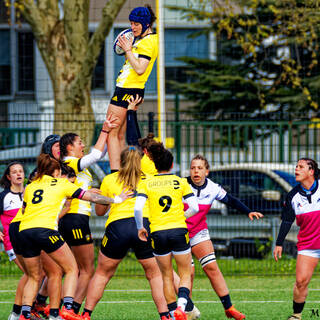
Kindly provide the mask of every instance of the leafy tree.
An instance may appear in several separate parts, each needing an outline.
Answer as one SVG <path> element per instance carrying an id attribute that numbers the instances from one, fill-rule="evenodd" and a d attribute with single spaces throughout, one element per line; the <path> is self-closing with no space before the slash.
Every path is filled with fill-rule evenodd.
<path id="1" fill-rule="evenodd" d="M 320 83 L 319 56 L 320 21 L 319 8 L 319 1 L 311 0 L 274 0 L 212 1 L 198 0 L 197 6 L 183 7 L 172 6 L 171 9 L 182 11 L 188 20 L 208 20 L 210 27 L 203 32 L 215 32 L 218 40 L 218 55 L 216 61 L 182 58 L 189 67 L 188 75 L 195 80 L 190 83 L 175 83 L 176 89 L 194 103 L 189 110 L 197 117 L 202 117 L 199 111 L 209 114 L 215 119 L 232 117 L 228 112 L 250 112 L 246 117 L 255 118 L 286 118 L 315 116 L 318 112 Z"/>
<path id="2" fill-rule="evenodd" d="M 102 17 L 95 31 L 90 38 L 89 29 L 89 11 L 90 1 L 86 0 L 15 0 L 14 6 L 26 21 L 30 25 L 38 47 L 51 79 L 54 93 L 55 113 L 54 132 L 61 134 L 72 131 L 80 132 L 88 147 L 91 143 L 94 126 L 94 116 L 91 104 L 91 98 L 90 94 L 93 71 L 105 40 L 112 26 L 114 20 L 125 2 L 125 0 L 108 0 L 102 11 Z"/>

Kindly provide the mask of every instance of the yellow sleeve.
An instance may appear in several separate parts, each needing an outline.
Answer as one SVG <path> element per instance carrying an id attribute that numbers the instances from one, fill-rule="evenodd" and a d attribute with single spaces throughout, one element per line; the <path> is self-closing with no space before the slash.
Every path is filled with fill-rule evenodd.
<path id="1" fill-rule="evenodd" d="M 109 175 L 105 177 L 104 178 L 100 187 L 101 193 L 101 195 L 112 198 L 114 197 L 112 193 L 111 195 L 110 185 L 111 186 L 113 185 L 110 180 Z"/>
<path id="2" fill-rule="evenodd" d="M 190 185 L 187 181 L 188 180 L 184 178 L 182 179 L 181 180 L 181 187 L 183 192 L 182 196 L 188 198 L 190 196 L 194 195 Z"/>
<path id="3" fill-rule="evenodd" d="M 147 197 L 147 184 L 146 186 L 147 179 L 143 179 L 142 181 L 141 179 L 138 185 L 137 192 L 137 196 L 143 196 Z"/>
<path id="4" fill-rule="evenodd" d="M 80 194 L 80 190 L 81 191 L 83 190 L 73 183 L 71 183 L 68 179 L 64 178 L 66 179 L 62 179 L 62 188 L 64 189 L 66 197 L 72 197 L 75 193 L 77 199 Z M 79 191 L 77 194 L 76 192 L 79 190 Z"/>
<path id="5" fill-rule="evenodd" d="M 24 191 L 23 201 L 23 205 L 21 206 L 25 207 L 28 201 L 28 197 L 29 191 L 28 193 L 29 189 L 29 185 L 27 185 Z"/>
<path id="6" fill-rule="evenodd" d="M 141 42 L 142 42 L 140 47 L 139 54 L 139 55 L 143 55 L 148 57 L 151 58 L 153 57 L 154 46 L 154 42 L 152 38 L 147 37 L 141 40 Z"/>
<path id="7" fill-rule="evenodd" d="M 80 169 L 80 160 L 82 160 L 78 158 L 74 158 L 72 159 L 68 159 L 63 162 L 65 163 L 74 170 L 77 175 L 81 170 Z"/>

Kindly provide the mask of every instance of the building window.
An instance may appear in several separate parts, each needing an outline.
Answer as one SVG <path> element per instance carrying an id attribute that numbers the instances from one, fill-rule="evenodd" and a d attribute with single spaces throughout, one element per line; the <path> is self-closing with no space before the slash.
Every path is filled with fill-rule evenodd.
<path id="1" fill-rule="evenodd" d="M 105 90 L 105 72 L 106 68 L 105 63 L 105 45 L 103 45 L 95 67 L 92 79 L 92 82 L 91 89 L 98 89 Z"/>
<path id="2" fill-rule="evenodd" d="M 10 95 L 11 93 L 11 72 L 10 55 L 11 57 L 10 50 L 10 34 L 9 30 L 0 30 L 0 44 L 1 42 L 0 51 L 0 95 Z"/>
<path id="3" fill-rule="evenodd" d="M 34 82 L 34 38 L 32 32 L 19 32 L 18 35 L 18 91 L 23 92 L 33 92 L 35 87 Z"/>
<path id="4" fill-rule="evenodd" d="M 185 72 L 188 68 L 186 66 L 184 62 L 177 60 L 177 58 L 182 57 L 186 57 L 209 58 L 209 43 L 207 35 L 199 35 L 194 38 L 192 36 L 194 33 L 199 31 L 199 29 L 180 29 L 165 29 L 165 62 L 166 84 L 166 93 L 170 94 L 174 92 L 171 85 L 168 81 L 171 80 L 181 82 L 186 82 L 190 81 Z"/>

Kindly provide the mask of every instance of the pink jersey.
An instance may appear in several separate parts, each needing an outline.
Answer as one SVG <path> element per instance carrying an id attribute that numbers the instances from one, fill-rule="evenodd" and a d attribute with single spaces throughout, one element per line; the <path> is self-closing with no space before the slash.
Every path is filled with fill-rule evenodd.
<path id="1" fill-rule="evenodd" d="M 214 200 L 222 200 L 226 196 L 227 192 L 219 185 L 206 178 L 204 184 L 200 187 L 195 185 L 192 181 L 190 177 L 187 178 L 189 184 L 191 185 L 192 190 L 194 194 L 197 198 L 199 206 L 199 212 L 186 220 L 190 238 L 194 237 L 197 233 L 204 229 L 207 229 L 207 221 L 206 216 L 210 209 Z M 185 211 L 189 207 L 185 204 Z"/>
<path id="2" fill-rule="evenodd" d="M 21 208 L 23 200 L 23 196 L 22 193 L 16 193 L 12 192 L 8 189 L 6 189 L 0 193 L 0 220 L 3 227 L 4 241 L 4 247 L 6 251 L 11 250 L 12 246 L 9 237 L 9 226 L 12 220 L 16 215 L 20 208 Z"/>
<path id="3" fill-rule="evenodd" d="M 298 239 L 297 246 L 298 251 L 303 250 L 307 250 L 320 249 L 320 189 L 319 182 L 318 180 L 317 187 L 308 194 L 303 191 L 300 185 L 297 186 L 288 193 L 285 206 L 285 209 L 282 216 L 282 220 L 293 221 L 294 216 L 296 220 L 296 224 L 300 227 L 298 235 Z"/>

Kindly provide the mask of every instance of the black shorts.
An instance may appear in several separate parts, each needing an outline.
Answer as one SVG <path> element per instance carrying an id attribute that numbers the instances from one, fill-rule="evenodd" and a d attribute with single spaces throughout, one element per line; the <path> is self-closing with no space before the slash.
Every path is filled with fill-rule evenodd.
<path id="1" fill-rule="evenodd" d="M 101 252 L 106 256 L 113 259 L 123 259 L 126 255 L 130 247 L 134 252 L 137 259 L 147 259 L 153 257 L 153 255 L 150 238 L 147 242 L 141 241 L 138 237 L 138 232 L 134 218 L 127 218 L 111 222 L 107 227 L 103 238 L 101 244 Z M 143 218 L 143 223 L 145 228 L 149 233 L 149 222 L 147 218 Z"/>
<path id="2" fill-rule="evenodd" d="M 22 255 L 23 251 L 23 243 L 20 239 L 19 241 L 19 231 L 20 221 L 18 222 L 11 222 L 9 226 L 9 235 L 10 241 L 12 245 L 14 252 L 17 255 Z"/>
<path id="3" fill-rule="evenodd" d="M 35 257 L 40 255 L 41 250 L 43 250 L 47 253 L 51 253 L 57 250 L 65 243 L 62 237 L 58 231 L 50 229 L 44 228 L 30 228 L 32 229 L 27 229 L 19 232 L 19 239 L 23 245 L 23 250 L 22 255 L 24 258 L 28 258 Z"/>
<path id="4" fill-rule="evenodd" d="M 166 255 L 170 253 L 182 253 L 190 250 L 190 244 L 188 230 L 185 228 L 176 228 L 174 229 L 162 230 L 151 233 L 153 251 L 155 255 Z"/>
<path id="5" fill-rule="evenodd" d="M 132 88 L 126 88 L 116 87 L 113 95 L 111 99 L 110 104 L 125 108 L 128 108 L 128 99 L 132 96 L 136 97 L 136 95 L 143 98 L 144 96 L 144 89 Z"/>
<path id="6" fill-rule="evenodd" d="M 58 229 L 60 233 L 63 237 L 69 246 L 78 246 L 93 243 L 93 241 L 89 225 L 89 216 L 81 214 L 68 213 L 59 220 L 59 224 Z"/>

